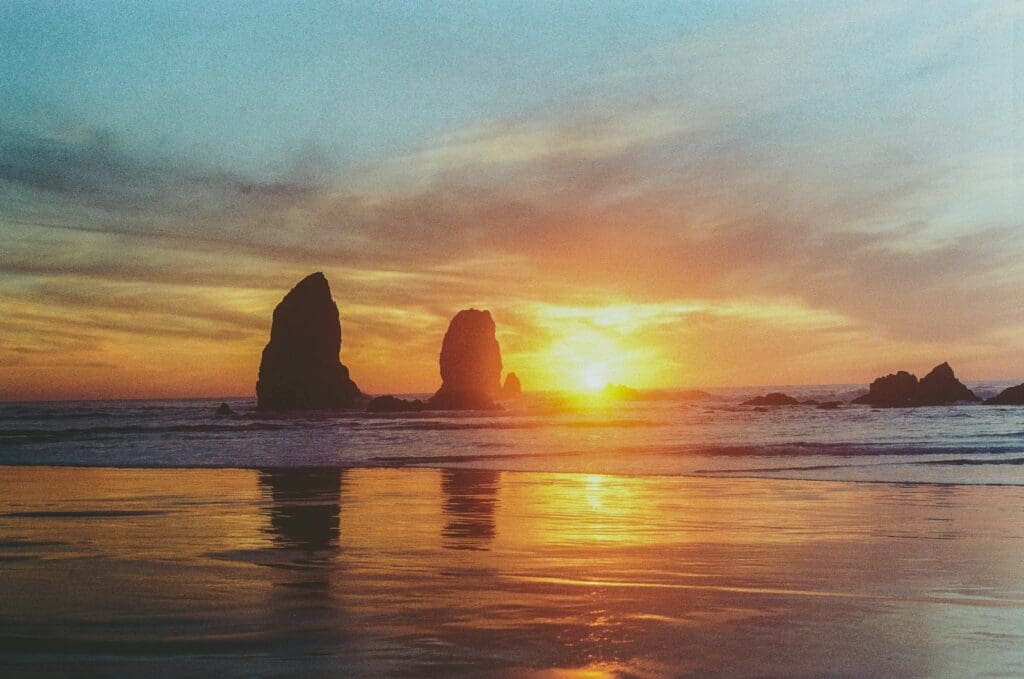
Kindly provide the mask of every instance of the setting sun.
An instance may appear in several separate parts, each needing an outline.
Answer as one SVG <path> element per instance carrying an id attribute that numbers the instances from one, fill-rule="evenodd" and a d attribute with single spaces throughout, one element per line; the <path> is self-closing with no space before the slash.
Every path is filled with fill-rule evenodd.
<path id="1" fill-rule="evenodd" d="M 608 382 L 607 376 L 608 372 L 605 366 L 598 364 L 592 364 L 585 367 L 582 372 L 582 383 L 585 390 L 591 391 L 595 391 L 605 386 Z"/>
<path id="2" fill-rule="evenodd" d="M 536 349 L 503 352 L 505 364 L 527 378 L 537 389 L 592 394 L 611 384 L 622 384 L 641 389 L 661 387 L 680 381 L 680 362 L 661 350 L 659 329 L 669 322 L 678 322 L 683 316 L 680 309 L 642 305 L 631 308 L 621 305 L 587 307 L 539 304 L 526 307 L 524 316 L 530 319 Z"/>

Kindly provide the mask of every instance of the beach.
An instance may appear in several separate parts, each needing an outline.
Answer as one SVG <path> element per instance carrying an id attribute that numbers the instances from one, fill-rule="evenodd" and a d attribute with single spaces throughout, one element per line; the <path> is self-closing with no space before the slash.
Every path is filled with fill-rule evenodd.
<path id="1" fill-rule="evenodd" d="M 523 472 L 465 468 L 142 469 L 0 466 L 0 661 L 8 675 L 43 672 L 179 675 L 328 673 L 356 676 L 455 674 L 465 676 L 1011 676 L 1024 674 L 1024 488 L 1019 486 L 871 483 L 801 480 Z"/>

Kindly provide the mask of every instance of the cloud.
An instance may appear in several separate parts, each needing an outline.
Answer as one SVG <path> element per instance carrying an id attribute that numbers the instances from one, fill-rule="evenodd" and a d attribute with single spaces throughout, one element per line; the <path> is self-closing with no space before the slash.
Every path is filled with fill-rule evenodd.
<path id="1" fill-rule="evenodd" d="M 84 361 L 100 362 L 114 335 L 198 337 L 256 355 L 262 326 L 281 293 L 309 270 L 327 270 L 343 312 L 347 351 L 365 375 L 412 371 L 417 387 L 436 380 L 435 344 L 449 316 L 466 305 L 490 307 L 500 319 L 514 357 L 539 352 L 552 320 L 597 322 L 628 308 L 622 324 L 639 323 L 667 360 L 687 361 L 670 352 L 673 345 L 695 360 L 706 380 L 741 380 L 755 362 L 774 362 L 794 376 L 821 381 L 830 370 L 863 371 L 863 356 L 879 352 L 910 357 L 933 351 L 985 356 L 987 371 L 1019 369 L 994 357 L 1022 348 L 1012 329 L 1024 326 L 1024 308 L 1012 302 L 1024 274 L 1024 237 L 1006 168 L 1013 166 L 1004 107 L 961 78 L 966 63 L 983 83 L 998 78 L 1003 58 L 973 47 L 993 29 L 991 20 L 931 21 L 906 42 L 890 34 L 907 16 L 900 7 L 875 6 L 864 11 L 815 13 L 797 22 L 773 21 L 766 26 L 716 28 L 605 69 L 580 102 L 554 102 L 529 114 L 482 120 L 430 135 L 419 149 L 331 175 L 318 163 L 268 169 L 262 177 L 131 147 L 104 131 L 0 129 L 0 294 L 10 313 L 0 339 L 16 349 L 32 349 L 31 334 L 59 328 L 65 311 L 75 332 L 97 331 L 94 348 L 72 347 Z M 976 94 L 987 107 L 965 112 L 949 91 L 966 101 Z"/>

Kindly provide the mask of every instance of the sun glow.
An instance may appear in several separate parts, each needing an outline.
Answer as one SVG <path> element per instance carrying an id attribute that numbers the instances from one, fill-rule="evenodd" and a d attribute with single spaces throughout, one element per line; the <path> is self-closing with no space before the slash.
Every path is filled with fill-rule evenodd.
<path id="1" fill-rule="evenodd" d="M 608 382 L 608 370 L 604 365 L 598 364 L 591 364 L 584 367 L 581 373 L 581 380 L 583 388 L 588 391 L 596 391 L 604 387 Z"/>
<path id="2" fill-rule="evenodd" d="M 622 384 L 637 388 L 656 388 L 679 381 L 674 373 L 679 365 L 660 351 L 656 335 L 658 328 L 670 320 L 677 321 L 678 317 L 671 314 L 650 315 L 648 308 L 623 305 L 600 307 L 568 307 L 549 305 L 539 305 L 531 309 L 538 349 L 509 357 L 505 363 L 518 367 L 539 389 L 581 394 L 593 399 L 609 384 Z"/>

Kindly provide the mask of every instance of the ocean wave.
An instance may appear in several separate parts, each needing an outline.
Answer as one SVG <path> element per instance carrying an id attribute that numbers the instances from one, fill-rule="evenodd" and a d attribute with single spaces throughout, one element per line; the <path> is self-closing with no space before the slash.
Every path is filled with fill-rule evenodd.
<path id="1" fill-rule="evenodd" d="M 287 428 L 287 425 L 262 422 L 255 422 L 244 424 L 180 424 L 151 426 L 133 425 L 88 427 L 53 429 L 30 428 L 0 430 L 0 443 L 12 443 L 75 440 L 86 438 L 139 434 L 188 433 L 225 433 L 252 431 L 275 431 Z"/>

